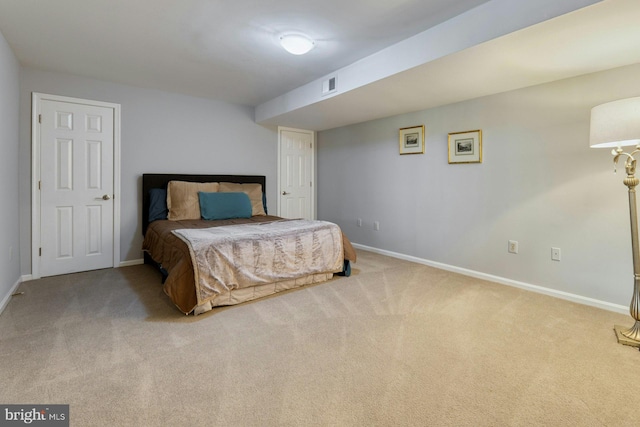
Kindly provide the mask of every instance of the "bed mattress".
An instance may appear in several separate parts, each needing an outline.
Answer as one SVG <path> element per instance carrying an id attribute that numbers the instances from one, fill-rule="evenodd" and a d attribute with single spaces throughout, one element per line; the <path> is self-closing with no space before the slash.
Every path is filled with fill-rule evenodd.
<path id="1" fill-rule="evenodd" d="M 184 220 L 178 221 L 160 220 L 152 222 L 145 233 L 143 248 L 149 255 L 167 274 L 164 284 L 164 291 L 176 306 L 185 314 L 193 312 L 197 314 L 208 310 L 215 306 L 236 304 L 304 285 L 322 282 L 328 280 L 333 276 L 333 272 L 316 272 L 269 283 L 257 283 L 253 286 L 234 289 L 224 290 L 206 301 L 199 301 L 196 284 L 193 261 L 189 245 L 173 232 L 178 230 L 191 229 L 201 229 L 243 224 L 256 224 L 283 220 L 282 218 L 268 215 L 245 218 L 212 221 L 198 220 Z M 342 234 L 344 259 L 355 262 L 356 258 L 356 253 L 348 239 Z"/>

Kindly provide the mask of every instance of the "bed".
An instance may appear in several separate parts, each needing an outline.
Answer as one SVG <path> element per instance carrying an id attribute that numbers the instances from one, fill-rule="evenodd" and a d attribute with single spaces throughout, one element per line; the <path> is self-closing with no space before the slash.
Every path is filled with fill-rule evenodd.
<path id="1" fill-rule="evenodd" d="M 350 275 L 351 263 L 356 261 L 356 253 L 348 239 L 342 233 L 337 225 L 323 221 L 310 221 L 282 218 L 268 214 L 265 192 L 266 180 L 265 176 L 241 175 L 142 174 L 143 201 L 142 220 L 144 262 L 155 266 L 161 272 L 164 291 L 179 310 L 186 314 L 200 314 L 217 306 L 237 304 L 298 287 L 329 280 L 335 275 Z"/>

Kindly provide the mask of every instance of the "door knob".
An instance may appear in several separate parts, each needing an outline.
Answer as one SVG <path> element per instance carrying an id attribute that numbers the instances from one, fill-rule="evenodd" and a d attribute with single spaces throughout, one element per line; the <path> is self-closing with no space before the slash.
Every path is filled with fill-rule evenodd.
<path id="1" fill-rule="evenodd" d="M 105 200 L 110 200 L 111 198 L 111 196 L 107 194 L 106 194 L 102 196 L 102 199 Z"/>
<path id="2" fill-rule="evenodd" d="M 291 193 L 284 191 L 283 190 L 282 195 L 288 195 Z"/>

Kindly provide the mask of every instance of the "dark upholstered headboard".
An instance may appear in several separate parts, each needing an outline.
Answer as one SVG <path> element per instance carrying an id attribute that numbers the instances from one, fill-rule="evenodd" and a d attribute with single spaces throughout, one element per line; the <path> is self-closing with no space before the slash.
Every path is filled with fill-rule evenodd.
<path id="1" fill-rule="evenodd" d="M 161 188 L 166 189 L 169 181 L 175 180 L 193 182 L 221 182 L 244 183 L 257 183 L 261 184 L 263 193 L 263 200 L 265 200 L 265 212 L 266 210 L 266 200 L 265 196 L 266 186 L 266 177 L 255 175 L 202 175 L 180 174 L 142 174 L 142 198 L 143 202 L 142 209 L 142 231 L 144 235 L 148 226 L 149 211 L 150 203 L 149 190 L 153 188 Z"/>

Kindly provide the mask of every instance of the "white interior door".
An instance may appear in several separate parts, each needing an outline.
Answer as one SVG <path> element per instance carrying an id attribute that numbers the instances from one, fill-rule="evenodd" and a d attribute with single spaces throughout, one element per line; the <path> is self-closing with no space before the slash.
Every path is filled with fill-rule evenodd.
<path id="1" fill-rule="evenodd" d="M 115 261 L 114 240 L 114 201 L 115 191 L 114 166 L 116 110 L 110 106 L 91 104 L 91 101 L 75 100 L 71 101 L 40 98 L 35 103 L 39 111 L 37 116 L 39 141 L 35 141 L 39 157 L 39 208 L 40 228 L 37 272 L 35 276 L 40 277 L 113 267 Z"/>
<path id="2" fill-rule="evenodd" d="M 314 219 L 313 202 L 314 197 L 313 178 L 313 171 L 314 135 L 313 131 L 284 128 L 279 128 L 279 186 L 278 215 L 287 218 L 295 218 Z"/>

